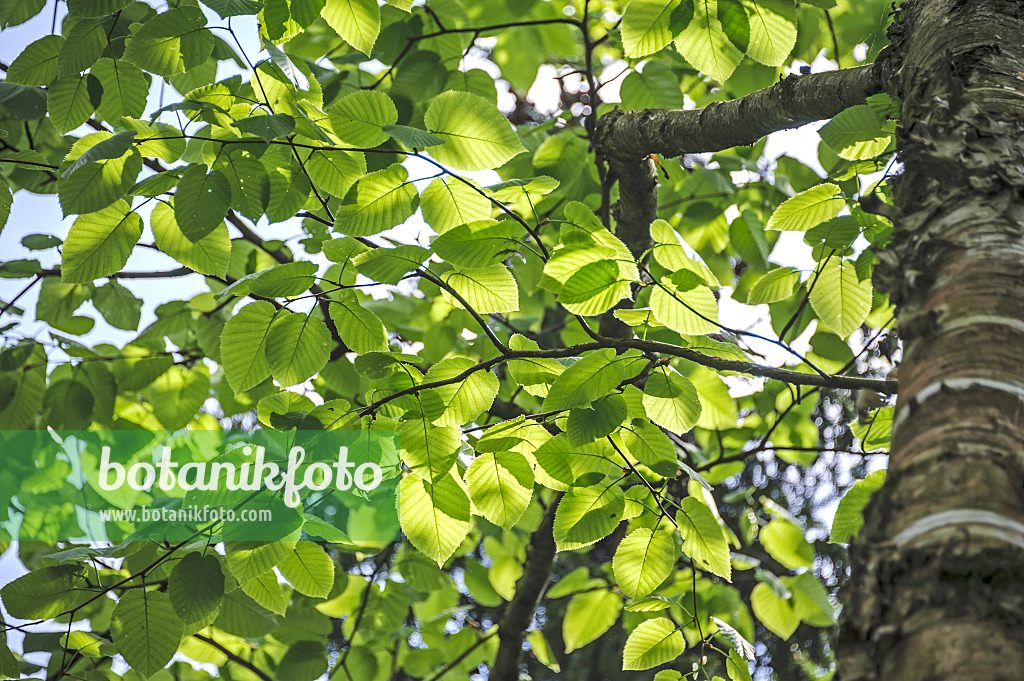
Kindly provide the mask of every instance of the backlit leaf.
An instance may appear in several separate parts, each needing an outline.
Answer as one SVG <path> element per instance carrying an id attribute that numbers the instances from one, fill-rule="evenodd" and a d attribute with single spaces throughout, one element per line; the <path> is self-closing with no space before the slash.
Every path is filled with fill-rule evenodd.
<path id="1" fill-rule="evenodd" d="M 676 521 L 683 539 L 682 551 L 695 561 L 695 566 L 709 571 L 729 581 L 732 571 L 729 554 L 729 547 L 722 529 L 711 510 L 695 497 L 686 497 L 682 501 L 676 515 Z"/>
<path id="2" fill-rule="evenodd" d="M 415 475 L 407 475 L 402 479 L 399 489 L 399 517 L 403 531 L 414 546 L 441 566 L 455 551 L 469 532 L 470 522 L 470 500 L 466 492 L 450 474 L 433 483 Z"/>
<path id="3" fill-rule="evenodd" d="M 448 91 L 435 98 L 427 109 L 424 120 L 429 132 L 443 140 L 445 144 L 431 148 L 431 154 L 436 160 L 457 170 L 483 170 L 497 167 L 525 150 L 508 121 L 490 102 L 476 95 L 464 92 Z"/>
<path id="4" fill-rule="evenodd" d="M 120 201 L 114 205 L 97 212 L 82 215 L 75 220 L 64 243 L 61 272 L 62 281 L 69 283 L 87 283 L 97 278 L 113 274 L 121 270 L 142 234 L 142 221 L 139 215 L 131 211 L 127 203 Z"/>
<path id="5" fill-rule="evenodd" d="M 644 670 L 663 664 L 676 658 L 685 650 L 686 643 L 682 633 L 670 619 L 659 617 L 640 622 L 627 638 L 623 653 L 623 670 Z"/>

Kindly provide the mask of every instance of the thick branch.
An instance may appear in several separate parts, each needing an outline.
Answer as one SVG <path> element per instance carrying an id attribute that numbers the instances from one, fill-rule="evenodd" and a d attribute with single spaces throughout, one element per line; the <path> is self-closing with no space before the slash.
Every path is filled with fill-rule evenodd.
<path id="1" fill-rule="evenodd" d="M 515 594 L 507 606 L 498 627 L 499 646 L 494 665 L 489 674 L 489 681 L 515 681 L 520 678 L 519 663 L 524 637 L 533 617 L 534 612 L 549 582 L 556 551 L 553 535 L 553 524 L 558 498 L 551 502 L 540 525 L 533 534 L 528 548 L 522 575 L 516 584 Z"/>
<path id="2" fill-rule="evenodd" d="M 714 102 L 698 110 L 645 110 L 633 112 L 614 111 L 602 117 L 598 125 L 598 148 L 611 162 L 635 162 L 650 153 L 673 157 L 689 153 L 710 152 L 753 143 L 770 133 L 828 118 L 851 106 L 863 103 L 868 96 L 882 91 L 878 65 L 874 64 L 855 68 L 805 75 L 790 75 L 772 86 L 733 100 Z"/>
<path id="3" fill-rule="evenodd" d="M 618 235 L 637 257 L 650 247 L 649 226 L 657 218 L 657 174 L 654 164 L 646 158 L 652 154 L 673 157 L 689 153 L 711 152 L 753 143 L 770 133 L 832 117 L 846 108 L 864 102 L 866 97 L 882 91 L 881 65 L 885 63 L 884 59 L 875 64 L 851 69 L 798 76 L 791 75 L 772 86 L 733 100 L 712 103 L 699 110 L 647 110 L 627 112 L 617 109 L 601 117 L 598 123 L 594 147 L 605 158 L 619 183 L 620 199 L 615 211 Z"/>

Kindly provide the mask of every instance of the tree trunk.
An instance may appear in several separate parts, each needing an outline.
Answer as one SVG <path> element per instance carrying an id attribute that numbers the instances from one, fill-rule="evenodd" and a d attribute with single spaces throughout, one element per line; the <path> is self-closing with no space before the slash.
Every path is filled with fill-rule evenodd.
<path id="1" fill-rule="evenodd" d="M 890 32 L 896 71 L 888 86 L 904 99 L 898 154 L 906 170 L 894 181 L 897 233 L 876 272 L 876 282 L 898 306 L 898 326 L 904 345 L 888 479 L 867 510 L 865 526 L 852 549 L 853 576 L 845 594 L 844 626 L 837 649 L 841 681 L 971 679 L 977 681 L 1021 678 L 1024 667 L 1024 237 L 1024 4 L 1017 0 L 912 0 L 904 4 Z"/>

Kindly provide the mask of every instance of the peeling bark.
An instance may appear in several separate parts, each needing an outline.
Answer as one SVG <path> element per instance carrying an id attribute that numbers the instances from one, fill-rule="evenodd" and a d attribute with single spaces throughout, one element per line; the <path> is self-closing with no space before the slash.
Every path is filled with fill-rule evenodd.
<path id="1" fill-rule="evenodd" d="M 673 158 L 688 153 L 710 152 L 753 143 L 769 133 L 829 118 L 851 106 L 863 103 L 868 96 L 883 91 L 887 60 L 881 57 L 875 64 L 846 70 L 787 77 L 772 86 L 733 100 L 712 103 L 699 110 L 649 110 L 626 112 L 616 109 L 600 118 L 594 139 L 594 146 L 600 156 L 607 161 L 611 172 L 619 184 L 619 201 L 614 210 L 617 234 L 637 258 L 650 247 L 649 227 L 657 216 L 657 171 L 654 163 L 646 159 L 651 153 Z"/>
<path id="2" fill-rule="evenodd" d="M 894 242 L 881 255 L 874 280 L 898 305 L 897 319 L 905 350 L 899 373 L 900 387 L 887 483 L 868 507 L 865 525 L 852 550 L 853 576 L 845 591 L 844 626 L 837 649 L 842 681 L 952 679 L 990 680 L 1020 678 L 1024 663 L 1024 3 L 1008 0 L 911 0 L 890 30 L 894 57 L 902 65 L 891 86 L 904 100 L 897 150 L 906 170 L 894 183 L 897 216 Z"/>

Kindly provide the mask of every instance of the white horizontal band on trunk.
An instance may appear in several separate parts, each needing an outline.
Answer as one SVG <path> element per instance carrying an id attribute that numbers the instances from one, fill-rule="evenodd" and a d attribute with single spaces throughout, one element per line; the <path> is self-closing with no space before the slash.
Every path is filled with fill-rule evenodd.
<path id="1" fill-rule="evenodd" d="M 949 331 L 969 326 L 982 325 L 1002 326 L 1014 329 L 1024 333 L 1024 320 L 1015 317 L 1011 317 L 994 315 L 971 315 L 954 319 L 947 323 L 941 323 L 941 331 Z"/>
<path id="2" fill-rule="evenodd" d="M 898 407 L 893 422 L 893 431 L 895 431 L 907 416 L 910 408 L 918 408 L 927 400 L 945 390 L 952 391 L 958 391 L 980 388 L 1013 394 L 1018 397 L 1024 398 L 1024 385 L 987 378 L 951 378 L 938 381 L 924 387 L 913 397 L 911 401 Z"/>
<path id="3" fill-rule="evenodd" d="M 952 537 L 966 533 L 970 536 L 983 536 L 997 539 L 1024 549 L 1024 523 L 990 511 L 971 509 L 955 509 L 927 515 L 917 520 L 894 537 L 893 542 L 897 547 L 901 547 L 925 535 L 935 535 L 932 539 Z"/>

